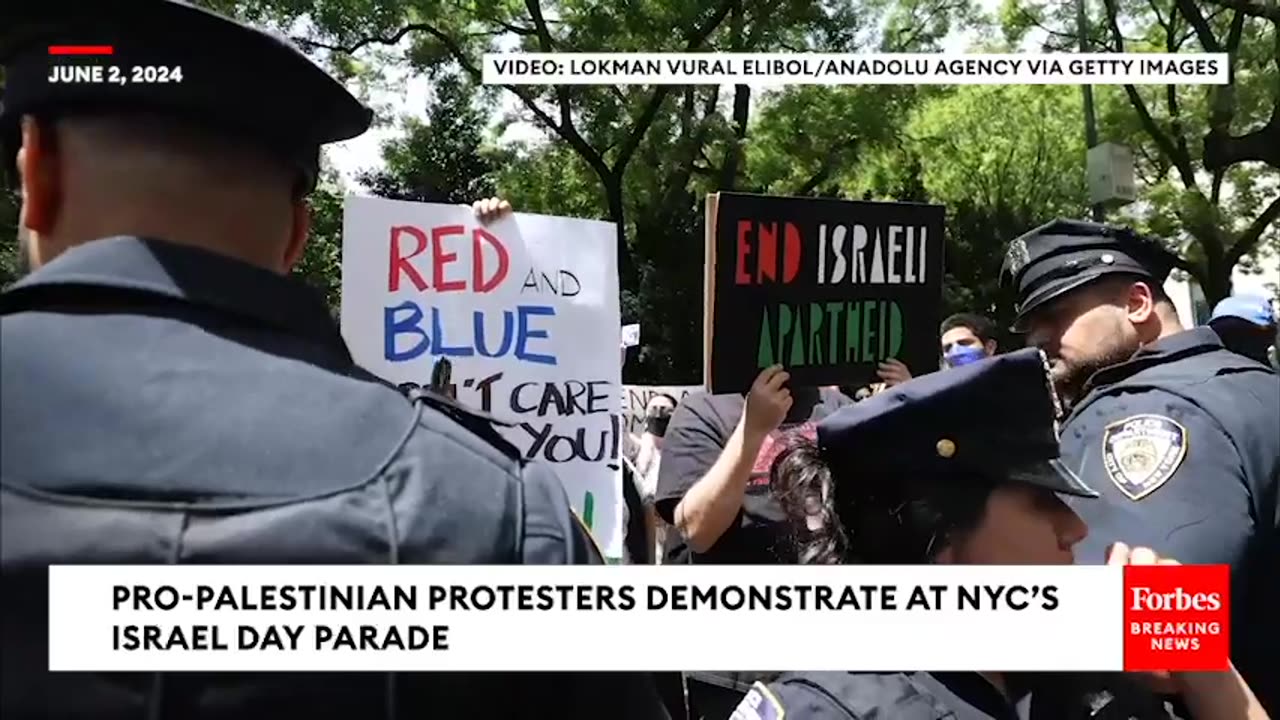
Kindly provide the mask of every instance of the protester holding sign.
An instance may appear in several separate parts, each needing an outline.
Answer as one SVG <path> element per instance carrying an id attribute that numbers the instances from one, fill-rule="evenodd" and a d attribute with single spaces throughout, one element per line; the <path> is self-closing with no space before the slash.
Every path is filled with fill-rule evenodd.
<path id="1" fill-rule="evenodd" d="M 919 379 L 836 413 L 818 425 L 818 441 L 802 440 L 785 449 L 774 468 L 773 479 L 806 564 L 1071 564 L 1074 547 L 1088 532 L 1082 520 L 1057 496 L 1098 497 L 1059 460 L 1055 412 L 1045 358 L 1039 350 L 1025 350 Z M 1021 676 L 997 672 L 798 672 L 755 685 L 733 716 L 737 720 L 845 720 L 856 717 L 931 719 L 960 718 L 1074 717 L 1169 718 L 1160 697 L 1132 676 L 1089 677 Z M 1174 673 L 1174 679 L 1197 720 L 1247 720 L 1266 716 L 1242 680 L 1234 673 Z M 1120 564 L 1161 563 L 1152 551 L 1116 546 L 1109 559 Z"/>
<path id="2" fill-rule="evenodd" d="M 374 198 L 348 197 L 344 206 L 342 331 L 354 357 L 374 373 L 393 382 L 426 385 L 439 361 L 449 360 L 451 371 L 448 387 L 440 389 L 466 407 L 487 414 L 524 459 L 552 464 L 574 507 L 611 562 L 623 557 L 623 501 L 619 406 L 621 370 L 612 351 L 620 336 L 614 225 L 598 221 L 513 213 L 509 204 L 497 199 L 481 201 L 472 207 L 403 202 Z"/>
<path id="3" fill-rule="evenodd" d="M 657 492 L 657 513 L 677 531 L 667 535 L 666 562 L 757 564 L 794 562 L 795 556 L 785 537 L 782 511 L 769 491 L 769 471 L 786 431 L 812 435 L 815 421 L 852 402 L 836 390 L 789 386 L 789 374 L 778 365 L 761 372 L 746 395 L 695 393 L 686 397 L 673 415 L 665 436 Z M 758 673 L 702 672 L 690 674 L 689 703 L 696 717 L 726 718 Z"/>
<path id="4" fill-rule="evenodd" d="M 943 272 L 943 207 L 910 203 L 882 203 L 721 193 L 707 197 L 706 298 L 704 324 L 707 329 L 704 374 L 711 392 L 743 392 L 757 373 L 773 364 L 783 365 L 800 384 L 812 386 L 863 384 L 880 381 L 891 386 L 911 378 L 910 369 L 936 366 L 936 329 L 939 323 Z"/>

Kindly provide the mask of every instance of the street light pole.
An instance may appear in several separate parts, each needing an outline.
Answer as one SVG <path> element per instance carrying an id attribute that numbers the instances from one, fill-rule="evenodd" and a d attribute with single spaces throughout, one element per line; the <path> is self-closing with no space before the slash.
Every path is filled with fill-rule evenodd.
<path id="1" fill-rule="evenodd" d="M 1092 86 L 1085 83 L 1082 87 L 1083 95 L 1083 107 L 1085 119 L 1085 129 L 1087 150 L 1095 147 L 1098 143 L 1096 120 L 1093 99 Z M 1085 0 L 1076 0 L 1076 15 L 1079 52 L 1083 53 L 1089 51 L 1086 36 L 1087 26 L 1085 4 Z M 1091 208 L 1093 219 L 1098 222 L 1103 222 L 1105 218 L 1104 210 L 1101 204 L 1093 204 Z"/>

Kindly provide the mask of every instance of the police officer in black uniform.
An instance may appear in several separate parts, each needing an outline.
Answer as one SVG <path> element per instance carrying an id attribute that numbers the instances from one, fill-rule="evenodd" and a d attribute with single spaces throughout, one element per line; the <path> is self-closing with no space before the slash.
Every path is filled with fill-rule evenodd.
<path id="1" fill-rule="evenodd" d="M 1056 408 L 1042 352 L 1025 349 L 900 384 L 820 421 L 816 444 L 802 443 L 784 452 L 775 463 L 772 480 L 796 534 L 800 558 L 816 564 L 1071 564 L 1073 547 L 1088 530 L 1060 497 L 1097 498 L 1097 494 L 1060 462 L 1055 421 Z M 993 672 L 787 672 L 767 683 L 757 683 L 732 715 L 733 720 L 905 720 L 1055 718 L 1168 718 L 1158 695 L 1141 684 L 1142 677 L 1121 675 L 1022 675 Z M 1235 717 L 1231 701 L 1249 692 L 1234 672 L 1176 678 L 1197 720 Z M 1154 563 L 1158 560 L 1148 549 L 1116 547 L 1112 562 Z"/>
<path id="2" fill-rule="evenodd" d="M 284 41 L 179 2 L 90 3 L 50 1 L 0 5 L 5 160 L 21 184 L 25 249 L 35 271 L 0 296 L 0 567 L 3 577 L 0 707 L 5 718 L 401 718 L 666 717 L 648 675 L 613 674 L 59 674 L 47 673 L 47 565 L 56 563 L 599 564 L 603 560 L 551 470 L 525 461 L 485 418 L 431 393 L 416 392 L 412 399 L 355 365 L 321 298 L 287 275 L 309 233 L 304 199 L 317 179 L 319 146 L 362 134 L 372 114 L 339 84 Z M 69 59 L 49 52 L 54 45 L 111 45 L 109 57 Z"/>
<path id="3" fill-rule="evenodd" d="M 1055 220 L 1011 242 L 1002 276 L 1016 288 L 1019 305 L 1015 328 L 1049 353 L 1058 387 L 1073 403 L 1063 423 L 1063 460 L 1102 495 L 1102 501 L 1079 504 L 1078 510 L 1092 530 L 1079 555 L 1086 562 L 1096 562 L 1107 543 L 1126 538 L 1187 563 L 1229 563 L 1233 568 L 1232 606 L 1233 658 L 1273 715 L 1280 700 L 1280 675 L 1273 664 L 1280 641 L 1280 489 L 1280 380 L 1271 368 L 1224 348 L 1215 332 L 1206 326 L 1185 331 L 1162 286 L 1176 260 L 1161 244 L 1126 229 L 1093 223 Z"/>

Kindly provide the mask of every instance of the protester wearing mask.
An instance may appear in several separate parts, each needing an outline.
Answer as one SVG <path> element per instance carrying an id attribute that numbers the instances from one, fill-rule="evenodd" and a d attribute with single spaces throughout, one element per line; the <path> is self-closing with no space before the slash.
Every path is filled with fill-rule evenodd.
<path id="1" fill-rule="evenodd" d="M 1224 299 L 1218 303 L 1208 324 L 1219 337 L 1224 347 L 1238 354 L 1268 365 L 1275 367 L 1274 349 L 1277 341 L 1277 321 L 1270 300 L 1259 295 L 1242 294 Z"/>
<path id="2" fill-rule="evenodd" d="M 660 393 L 651 398 L 646 406 L 645 427 L 637 442 L 638 448 L 635 460 L 636 469 L 644 480 L 647 497 L 652 498 L 656 490 L 657 475 L 660 464 L 662 442 L 677 402 L 673 397 L 664 393 Z"/>
<path id="3" fill-rule="evenodd" d="M 969 313 L 958 313 L 945 318 L 940 327 L 940 347 L 943 369 L 963 366 L 994 355 L 997 349 L 996 326 L 992 321 L 980 315 Z"/>
<path id="4" fill-rule="evenodd" d="M 644 515 L 645 536 L 655 559 L 660 557 L 667 527 L 657 514 L 654 505 L 663 440 L 671 415 L 678 403 L 674 398 L 664 393 L 652 396 L 647 404 L 644 425 L 639 435 L 629 435 L 631 449 L 627 454 L 626 462 L 637 486 Z"/>
<path id="5" fill-rule="evenodd" d="M 1054 401 L 1042 352 L 1028 349 L 927 376 L 839 411 L 818 424 L 817 441 L 800 439 L 785 450 L 774 465 L 772 483 L 784 509 L 802 562 L 809 564 L 859 564 L 1056 565 L 1073 563 L 1073 548 L 1089 530 L 1059 496 L 1073 496 L 1089 502 L 1098 495 L 1059 461 Z M 985 720 L 1048 717 L 1072 719 L 1115 717 L 1140 720 L 1170 719 L 1156 688 L 1157 678 L 1131 674 L 1034 674 L 991 672 L 793 672 L 755 685 L 732 717 L 747 720 L 849 720 L 856 718 L 928 720 Z M 1196 720 L 1260 720 L 1267 716 L 1238 674 L 1230 673 L 1172 673 L 1172 684 Z M 1118 544 L 1102 557 L 1115 564 L 1166 564 L 1152 551 Z"/>

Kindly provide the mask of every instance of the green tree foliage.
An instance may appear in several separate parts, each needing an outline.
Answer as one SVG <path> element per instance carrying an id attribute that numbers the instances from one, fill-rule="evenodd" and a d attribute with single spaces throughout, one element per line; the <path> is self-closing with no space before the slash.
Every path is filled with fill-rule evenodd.
<path id="1" fill-rule="evenodd" d="M 1007 240 L 1053 217 L 1086 215 L 1084 126 L 1078 87 L 793 87 L 762 92 L 757 87 L 479 86 L 482 52 L 501 50 L 574 51 L 930 51 L 953 30 L 978 22 L 966 0 L 651 0 L 613 3 L 596 0 L 205 0 L 259 24 L 288 29 L 313 55 L 361 88 L 394 87 L 392 76 L 407 70 L 433 79 L 433 103 L 384 149 L 385 167 L 361 178 L 378 195 L 465 203 L 497 190 L 520 210 L 617 221 L 623 321 L 643 323 L 646 348 L 625 371 L 628 381 L 697 382 L 701 371 L 703 198 L 716 190 L 925 201 L 948 205 L 946 310 L 1008 311 L 996 293 L 997 272 Z M 1232 54 L 1232 86 L 1095 87 L 1102 139 L 1128 143 L 1137 156 L 1141 200 L 1117 214 L 1174 242 L 1211 298 L 1228 291 L 1230 267 L 1264 245 L 1280 243 L 1276 224 L 1280 71 L 1274 4 L 1266 0 L 1088 0 L 1086 44 L 1093 50 L 1221 50 Z M 1005 36 L 987 43 L 992 51 L 1005 50 L 1032 29 L 1046 30 L 1054 50 L 1077 46 L 1073 5 L 1045 0 L 1007 0 L 998 25 Z M 500 124 L 529 121 L 544 132 L 542 140 L 495 148 L 485 141 L 497 99 L 514 109 Z M 317 229 L 332 210 L 334 240 L 320 242 L 303 267 L 316 278 L 337 266 L 337 202 L 317 198 Z"/>
<path id="2" fill-rule="evenodd" d="M 752 94 L 745 85 L 721 96 L 719 88 L 581 86 L 565 87 L 506 86 L 503 90 L 519 104 L 517 119 L 534 122 L 546 132 L 550 143 L 516 151 L 500 174 L 503 189 L 519 207 L 571 215 L 570 211 L 594 207 L 592 216 L 616 221 L 624 319 L 641 321 L 647 337 L 657 341 L 631 376 L 635 379 L 696 380 L 701 341 L 700 319 L 688 308 L 701 306 L 701 199 L 706 190 L 733 189 L 746 180 Z M 261 23 L 303 31 L 302 43 L 343 73 L 377 74 L 369 50 L 410 47 L 398 60 L 431 76 L 457 68 L 475 82 L 481 78 L 481 52 L 515 48 L 544 51 L 724 51 L 926 49 L 968 14 L 965 0 L 843 0 L 721 0 L 708 4 L 661 0 L 639 3 L 615 3 L 584 0 L 460 3 L 431 0 L 329 0 L 319 3 L 296 0 L 217 0 L 211 4 Z M 519 179 L 514 169 L 553 167 L 551 177 Z M 591 190 L 594 200 L 582 193 L 553 194 L 541 184 Z M 537 206 L 538 198 L 556 201 L 547 207 Z"/>
<path id="3" fill-rule="evenodd" d="M 311 231 L 302 257 L 294 268 L 293 273 L 323 294 L 327 302 L 336 315 L 341 302 L 341 259 L 344 191 L 340 177 L 331 169 L 325 169 L 317 188 L 308 199 L 311 211 Z"/>
<path id="4" fill-rule="evenodd" d="M 483 152 L 485 130 L 489 123 L 489 107 L 477 101 L 475 88 L 467 79 L 453 72 L 438 76 L 432 87 L 433 97 L 426 109 L 424 121 L 411 117 L 405 119 L 404 134 L 385 143 L 382 150 L 384 167 L 361 174 L 361 183 L 380 196 L 396 199 L 443 203 L 468 203 L 494 194 L 494 164 L 489 154 Z"/>
<path id="5" fill-rule="evenodd" d="M 864 159 L 847 180 L 848 194 L 856 196 L 860 191 L 875 198 L 930 201 L 948 207 L 945 300 L 948 312 L 977 311 L 1008 320 L 1012 305 L 999 295 L 998 275 L 1008 240 L 1054 217 L 1079 217 L 1087 213 L 1084 136 L 1080 128 L 1081 96 L 1077 88 L 1057 86 L 965 86 L 924 100 L 914 107 L 894 139 Z"/>
<path id="6" fill-rule="evenodd" d="M 17 232 L 18 222 L 19 200 L 17 192 L 10 187 L 11 180 L 8 176 L 8 166 L 12 161 L 11 157 L 0 158 L 0 288 L 5 287 L 16 279 L 19 270 Z M 0 66 L 0 88 L 4 87 L 4 71 Z"/>
<path id="7" fill-rule="evenodd" d="M 1228 52 L 1233 82 L 1227 85 L 1110 86 L 1096 89 L 1101 138 L 1132 146 L 1142 187 L 1141 201 L 1124 212 L 1140 226 L 1172 242 L 1184 254 L 1182 268 L 1199 282 L 1211 303 L 1230 294 L 1232 269 L 1260 247 L 1280 247 L 1280 74 L 1280 13 L 1273 4 L 1248 0 L 1095 0 L 1086 6 L 1085 45 L 1096 52 Z M 1012 39 L 1035 27 L 1050 30 L 1050 46 L 1073 48 L 1078 44 L 1074 3 L 1009 1 L 1004 8 L 1005 29 Z"/>
<path id="8" fill-rule="evenodd" d="M 5 188 L 0 188 L 0 288 L 5 287 L 17 279 L 20 266 L 18 260 L 19 249 L 17 239 L 19 201 L 17 193 Z"/>

